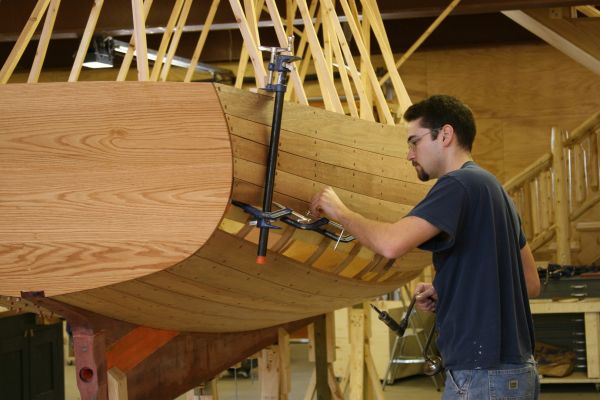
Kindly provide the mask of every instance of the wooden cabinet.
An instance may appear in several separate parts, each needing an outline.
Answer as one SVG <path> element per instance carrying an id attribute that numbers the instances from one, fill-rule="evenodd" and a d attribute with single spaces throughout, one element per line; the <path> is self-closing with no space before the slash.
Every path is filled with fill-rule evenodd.
<path id="1" fill-rule="evenodd" d="M 34 314 L 9 315 L 0 313 L 0 397 L 4 400 L 64 400 L 64 377 L 62 323 L 58 323 L 50 325 L 37 325 Z"/>
<path id="2" fill-rule="evenodd" d="M 576 314 L 583 315 L 586 362 L 586 372 L 576 372 L 564 378 L 556 378 L 546 377 L 542 378 L 541 383 L 600 383 L 600 298 L 588 298 L 578 301 L 554 301 L 547 299 L 536 299 L 530 301 L 532 314 Z"/>

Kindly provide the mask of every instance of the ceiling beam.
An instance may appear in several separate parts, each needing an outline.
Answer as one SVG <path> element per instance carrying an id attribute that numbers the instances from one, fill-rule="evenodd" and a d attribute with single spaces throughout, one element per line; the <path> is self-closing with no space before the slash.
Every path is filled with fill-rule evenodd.
<path id="1" fill-rule="evenodd" d="M 503 14 L 568 56 L 600 76 L 600 19 L 592 18 L 551 18 L 548 10 L 528 10 L 524 11 L 504 11 Z"/>
<path id="2" fill-rule="evenodd" d="M 491 13 L 509 10 L 532 9 L 538 8 L 565 7 L 587 5 L 600 5 L 600 1 L 596 0 L 531 0 L 462 0 L 453 12 L 454 15 L 469 14 L 478 14 Z M 382 15 L 386 15 L 391 19 L 392 15 L 395 19 L 429 17 L 434 17 L 439 15 L 449 4 L 451 0 L 379 0 L 378 2 Z"/>

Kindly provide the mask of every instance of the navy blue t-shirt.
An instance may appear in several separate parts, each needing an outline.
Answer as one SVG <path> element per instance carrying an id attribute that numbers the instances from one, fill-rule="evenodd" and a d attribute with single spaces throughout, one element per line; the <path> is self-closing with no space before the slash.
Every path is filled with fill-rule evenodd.
<path id="1" fill-rule="evenodd" d="M 496 178 L 470 160 L 459 169 L 439 178 L 428 194 L 409 214 L 424 219 L 443 231 L 419 247 L 424 250 L 432 251 L 436 274 L 433 284 L 438 294 L 436 323 L 439 331 L 438 346 L 446 368 L 458 370 L 463 369 L 491 369 L 502 363 L 522 363 L 528 360 L 533 353 L 534 344 L 533 327 L 520 251 L 526 242 L 518 215 L 512 202 Z"/>

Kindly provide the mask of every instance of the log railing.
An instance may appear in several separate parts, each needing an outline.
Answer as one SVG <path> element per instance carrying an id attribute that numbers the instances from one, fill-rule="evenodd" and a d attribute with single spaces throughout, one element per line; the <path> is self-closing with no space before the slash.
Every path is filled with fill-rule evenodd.
<path id="1" fill-rule="evenodd" d="M 572 132 L 562 131 L 556 128 L 552 128 L 551 152 L 538 159 L 522 172 L 505 183 L 505 188 L 514 201 L 522 218 L 524 230 L 534 251 L 556 236 L 557 247 L 557 263 L 570 264 L 570 229 L 571 223 L 600 201 L 599 180 L 599 170 L 600 166 L 598 161 L 600 128 L 600 112 L 597 112 Z"/>

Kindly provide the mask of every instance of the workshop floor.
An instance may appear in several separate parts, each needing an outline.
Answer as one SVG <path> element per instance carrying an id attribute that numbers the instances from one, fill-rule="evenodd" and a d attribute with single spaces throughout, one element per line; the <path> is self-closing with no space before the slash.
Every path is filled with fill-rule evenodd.
<path id="1" fill-rule="evenodd" d="M 430 378 L 425 376 L 418 376 L 395 381 L 394 385 L 388 385 L 384 392 L 386 400 L 410 400 L 437 399 L 441 398 L 441 393 L 437 392 Z M 260 400 L 260 383 L 256 377 L 245 378 L 238 376 L 237 379 L 225 373 L 218 382 L 219 400 Z M 300 343 L 291 343 L 292 359 L 292 386 L 289 400 L 303 400 L 312 369 L 312 365 L 307 361 L 307 345 Z M 543 385 L 540 400 L 600 400 L 600 395 L 593 384 L 563 384 L 561 385 Z M 80 400 L 79 394 L 76 387 L 74 366 L 66 365 L 65 370 L 65 400 Z M 185 396 L 181 396 L 176 400 L 183 400 Z"/>

